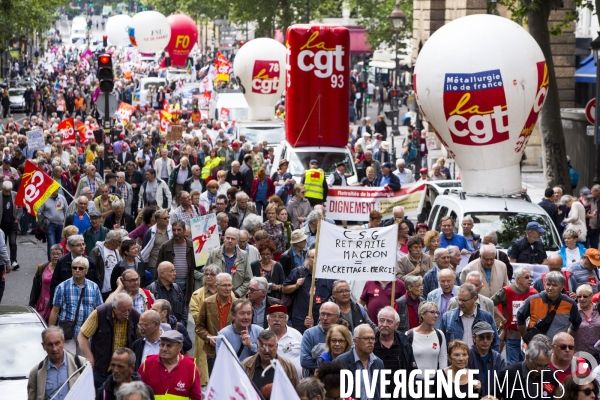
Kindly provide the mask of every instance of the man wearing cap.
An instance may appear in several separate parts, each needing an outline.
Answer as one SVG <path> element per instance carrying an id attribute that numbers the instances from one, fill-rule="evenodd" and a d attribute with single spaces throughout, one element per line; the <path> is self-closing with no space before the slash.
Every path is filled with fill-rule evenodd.
<path id="1" fill-rule="evenodd" d="M 341 161 L 336 164 L 336 170 L 327 178 L 327 182 L 329 186 L 347 186 L 346 176 L 345 175 L 346 169 L 346 165 L 344 161 Z"/>
<path id="2" fill-rule="evenodd" d="M 428 172 L 428 168 L 424 167 L 419 170 L 420 178 L 417 180 L 421 182 L 424 181 L 429 181 L 430 179 Z"/>
<path id="3" fill-rule="evenodd" d="M 284 184 L 286 180 L 284 176 L 288 170 L 289 164 L 288 160 L 284 159 L 282 159 L 281 161 L 280 159 L 278 166 L 278 170 L 274 172 L 271 176 L 271 178 L 275 186 L 280 186 Z"/>
<path id="4" fill-rule="evenodd" d="M 302 267 L 306 256 L 306 250 L 307 236 L 302 229 L 297 229 L 292 232 L 290 241 L 291 247 L 282 254 L 279 261 L 282 266 L 284 273 L 286 277 L 296 268 Z"/>
<path id="5" fill-rule="evenodd" d="M 17 170 L 13 167 L 11 165 L 11 157 L 9 156 L 4 156 L 3 160 L 2 171 L 2 177 L 4 181 L 10 180 L 14 185 L 15 182 L 19 177 Z"/>
<path id="6" fill-rule="evenodd" d="M 379 144 L 378 148 L 375 150 L 373 157 L 381 163 L 389 163 L 391 160 L 391 158 L 389 150 L 390 146 L 388 142 L 386 141 L 382 141 L 380 140 L 381 134 L 380 134 L 375 135 L 380 137 L 376 143 L 377 144 Z"/>
<path id="7" fill-rule="evenodd" d="M 233 159 L 234 161 L 238 161 L 238 163 L 243 161 L 243 157 L 246 153 L 245 150 L 241 149 L 240 143 L 236 140 L 232 143 L 231 147 L 233 152 Z"/>
<path id="8" fill-rule="evenodd" d="M 514 242 L 508 250 L 508 255 L 511 263 L 542 264 L 547 265 L 547 260 L 546 251 L 544 245 L 540 239 L 541 235 L 545 233 L 545 229 L 537 222 L 534 221 L 527 223 L 525 236 Z"/>
<path id="9" fill-rule="evenodd" d="M 88 213 L 91 222 L 91 226 L 83 232 L 84 241 L 85 241 L 86 254 L 90 254 L 96 245 L 97 242 L 104 242 L 109 229 L 105 227 L 101 224 L 101 213 L 94 209 Z"/>
<path id="10" fill-rule="evenodd" d="M 149 356 L 141 365 L 138 372 L 143 382 L 150 386 L 153 391 L 156 398 L 160 398 L 165 400 L 180 399 L 201 400 L 202 398 L 200 375 L 193 358 L 181 355 L 180 352 L 183 346 L 183 335 L 175 330 L 171 330 L 162 333 L 160 337 L 159 354 Z"/>
<path id="11" fill-rule="evenodd" d="M 38 224 L 41 226 L 47 225 L 46 231 L 47 241 L 47 250 L 48 260 L 50 260 L 50 250 L 53 245 L 62 242 L 62 236 L 63 226 L 66 216 L 67 200 L 60 194 L 58 188 L 50 196 L 42 206 L 38 210 Z"/>
<path id="12" fill-rule="evenodd" d="M 313 207 L 318 204 L 323 204 L 327 197 L 328 191 L 328 184 L 325 178 L 325 172 L 319 168 L 317 160 L 313 159 L 310 162 L 310 167 L 302 177 L 301 182 L 304 186 L 306 190 L 305 196 L 312 208 Z"/>
<path id="13" fill-rule="evenodd" d="M 537 204 L 541 207 L 546 211 L 557 228 L 558 229 L 562 228 L 558 219 L 558 208 L 553 199 L 554 195 L 554 190 L 551 188 L 545 188 L 544 198 Z"/>
<path id="14" fill-rule="evenodd" d="M 570 289 L 571 292 L 575 292 L 579 286 L 586 284 L 590 285 L 594 294 L 598 293 L 600 285 L 599 269 L 600 263 L 600 251 L 593 248 L 589 248 L 585 252 L 581 259 L 567 268 L 567 270 L 574 278 L 576 283 L 576 287 Z"/>
<path id="15" fill-rule="evenodd" d="M 396 191 L 400 190 L 401 186 L 399 178 L 395 175 L 391 173 L 392 163 L 386 162 L 381 165 L 381 173 L 377 175 L 372 186 L 377 187 L 383 187 L 387 190 Z"/>
<path id="16" fill-rule="evenodd" d="M 480 396 L 484 396 L 489 394 L 493 395 L 493 384 L 496 371 L 501 371 L 506 367 L 506 363 L 501 354 L 491 348 L 495 331 L 489 323 L 484 321 L 480 321 L 473 325 L 472 334 L 473 345 L 472 345 L 469 353 L 467 369 L 471 371 L 475 371 L 475 377 L 481 384 Z M 488 383 L 491 385 L 489 388 Z"/>
<path id="17" fill-rule="evenodd" d="M 278 355 L 286 358 L 291 361 L 295 368 L 299 379 L 302 379 L 302 367 L 300 362 L 302 335 L 299 331 L 287 325 L 288 317 L 288 310 L 284 305 L 278 304 L 269 307 L 267 311 L 268 329 L 276 335 L 278 347 L 277 351 Z"/>

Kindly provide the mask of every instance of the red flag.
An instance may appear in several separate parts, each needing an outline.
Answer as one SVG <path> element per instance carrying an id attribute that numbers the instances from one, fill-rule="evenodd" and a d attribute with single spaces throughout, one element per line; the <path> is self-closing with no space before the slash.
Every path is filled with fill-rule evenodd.
<path id="1" fill-rule="evenodd" d="M 60 185 L 27 158 L 24 171 L 19 189 L 15 198 L 15 205 L 23 207 L 30 214 L 37 217 L 37 211 L 47 200 L 54 191 L 59 189 Z M 62 207 L 68 206 L 63 203 Z"/>
<path id="2" fill-rule="evenodd" d="M 168 101 L 165 98 L 163 102 L 163 107 L 162 109 L 166 111 L 169 111 L 170 106 Z"/>
<path id="3" fill-rule="evenodd" d="M 76 125 L 77 125 L 77 129 L 80 141 L 80 143 L 87 143 L 87 140 L 90 139 L 95 140 L 94 133 L 93 135 L 93 130 L 87 125 L 79 121 L 78 121 Z"/>
<path id="4" fill-rule="evenodd" d="M 63 146 L 70 145 L 74 145 L 76 141 L 75 137 L 74 122 L 74 118 L 68 118 L 60 123 L 57 128 L 59 132 L 62 132 L 63 137 L 62 144 Z"/>
<path id="5" fill-rule="evenodd" d="M 160 130 L 161 134 L 166 134 L 168 131 L 169 127 L 173 125 L 172 120 L 171 122 L 172 116 L 168 111 L 162 110 L 160 112 Z"/>

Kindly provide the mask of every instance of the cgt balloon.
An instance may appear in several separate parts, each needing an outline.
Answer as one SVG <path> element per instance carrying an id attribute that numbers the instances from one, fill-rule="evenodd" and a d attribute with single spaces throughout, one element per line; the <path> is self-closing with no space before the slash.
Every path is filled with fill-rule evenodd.
<path id="1" fill-rule="evenodd" d="M 418 105 L 423 115 L 460 168 L 463 189 L 468 193 L 495 196 L 517 193 L 521 191 L 520 160 L 547 95 L 549 79 L 547 67 L 543 53 L 531 35 L 519 25 L 505 18 L 483 14 L 459 18 L 442 27 L 430 37 L 420 52 L 415 66 L 414 85 Z"/>
<path id="2" fill-rule="evenodd" d="M 194 20 L 186 15 L 182 14 L 173 14 L 166 18 L 171 28 L 171 37 L 166 49 L 171 59 L 171 64 L 176 67 L 185 67 L 189 53 L 197 42 L 198 38 L 198 29 Z"/>
<path id="3" fill-rule="evenodd" d="M 171 38 L 171 28 L 167 19 L 163 14 L 155 11 L 144 11 L 135 15 L 132 19 L 129 31 L 130 40 L 133 45 L 137 47 L 139 52 L 144 53 L 155 53 L 160 52 L 165 49 Z M 131 38 L 133 35 L 133 41 Z"/>
<path id="4" fill-rule="evenodd" d="M 129 27 L 131 23 L 132 19 L 129 15 L 116 15 L 109 18 L 106 23 L 105 31 L 109 41 L 113 44 L 117 46 L 126 46 L 130 44 L 129 35 Z"/>
<path id="5" fill-rule="evenodd" d="M 241 47 L 235 57 L 233 66 L 234 72 L 243 91 L 249 107 L 248 120 L 269 120 L 273 118 L 275 106 L 284 89 L 286 65 L 286 48 L 276 40 L 268 38 L 258 38 L 248 42 Z"/>

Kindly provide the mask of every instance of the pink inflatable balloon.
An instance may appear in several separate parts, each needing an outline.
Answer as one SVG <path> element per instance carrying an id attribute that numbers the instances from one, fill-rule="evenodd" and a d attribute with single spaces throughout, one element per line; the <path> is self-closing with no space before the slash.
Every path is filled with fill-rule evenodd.
<path id="1" fill-rule="evenodd" d="M 171 27 L 171 37 L 169 42 L 165 49 L 167 50 L 170 56 L 172 66 L 179 67 L 185 67 L 188 55 L 198 40 L 198 29 L 194 20 L 186 15 L 182 14 L 173 14 L 166 18 Z"/>

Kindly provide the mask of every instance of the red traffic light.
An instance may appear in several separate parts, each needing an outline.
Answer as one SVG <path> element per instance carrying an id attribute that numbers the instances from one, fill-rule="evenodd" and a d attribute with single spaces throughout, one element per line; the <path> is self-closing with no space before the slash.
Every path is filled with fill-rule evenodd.
<path id="1" fill-rule="evenodd" d="M 110 64 L 111 61 L 111 57 L 107 55 L 103 55 L 99 57 L 99 63 L 102 64 L 107 65 L 105 64 Z"/>
<path id="2" fill-rule="evenodd" d="M 395 97 L 397 96 L 397 91 L 395 90 L 392 91 L 392 96 Z"/>

